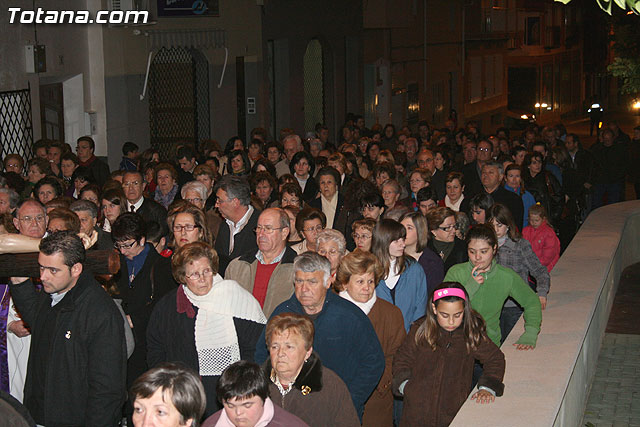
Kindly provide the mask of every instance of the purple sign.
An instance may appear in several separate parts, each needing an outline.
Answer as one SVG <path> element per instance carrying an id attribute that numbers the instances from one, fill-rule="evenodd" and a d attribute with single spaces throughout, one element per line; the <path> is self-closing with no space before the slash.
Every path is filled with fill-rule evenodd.
<path id="1" fill-rule="evenodd" d="M 158 16 L 165 17 L 204 16 L 219 16 L 219 0 L 157 0 L 158 10 Z"/>

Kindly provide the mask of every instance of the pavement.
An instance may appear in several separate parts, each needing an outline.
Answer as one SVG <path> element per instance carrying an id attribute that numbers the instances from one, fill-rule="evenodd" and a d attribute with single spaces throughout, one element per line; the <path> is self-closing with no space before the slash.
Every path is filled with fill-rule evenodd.
<path id="1" fill-rule="evenodd" d="M 599 356 L 594 379 L 592 383 L 583 419 L 582 426 L 595 427 L 640 427 L 640 323 L 638 319 L 640 315 L 640 262 L 628 267 L 623 271 L 614 301 Z"/>

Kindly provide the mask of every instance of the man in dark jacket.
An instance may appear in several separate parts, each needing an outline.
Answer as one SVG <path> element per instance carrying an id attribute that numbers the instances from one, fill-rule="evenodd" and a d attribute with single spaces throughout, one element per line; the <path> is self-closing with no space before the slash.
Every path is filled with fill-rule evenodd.
<path id="1" fill-rule="evenodd" d="M 371 323 L 362 310 L 333 292 L 329 292 L 330 264 L 327 259 L 313 252 L 305 252 L 294 259 L 294 295 L 275 309 L 271 317 L 284 312 L 292 312 L 309 316 L 314 323 L 315 333 L 313 346 L 323 365 L 337 373 L 348 387 L 352 400 L 360 418 L 362 418 L 365 403 L 377 385 L 383 373 L 385 364 L 384 355 L 379 341 Z M 264 330 L 256 345 L 255 362 L 262 363 L 269 357 Z"/>
<path id="2" fill-rule="evenodd" d="M 604 204 L 604 197 L 606 196 L 607 204 L 617 203 L 624 199 L 624 188 L 628 154 L 626 145 L 621 142 L 616 142 L 614 134 L 610 129 L 605 129 L 602 133 L 603 141 L 595 144 L 591 147 L 591 151 L 598 165 L 595 176 L 594 194 L 592 204 L 592 209 L 596 209 Z"/>
<path id="3" fill-rule="evenodd" d="M 127 200 L 127 204 L 126 208 L 127 212 L 134 212 L 140 214 L 146 222 L 154 221 L 161 225 L 163 229 L 163 235 L 168 235 L 169 232 L 167 222 L 167 212 L 165 208 L 153 200 L 142 196 L 145 184 L 142 174 L 137 171 L 126 171 L 123 176 L 122 186 Z"/>
<path id="4" fill-rule="evenodd" d="M 260 211 L 251 207 L 251 196 L 249 182 L 244 178 L 226 174 L 216 185 L 214 191 L 217 199 L 215 204 L 225 221 L 220 224 L 215 244 L 215 249 L 219 257 L 219 273 L 224 277 L 227 266 L 236 257 L 249 254 L 255 254 L 258 249 L 255 232 Z"/>
<path id="5" fill-rule="evenodd" d="M 39 258 L 40 276 L 44 292 L 37 292 L 32 282 L 25 278 L 12 277 L 10 289 L 16 305 L 31 329 L 32 338 L 25 389 L 25 405 L 38 425 L 57 425 L 110 426 L 117 425 L 121 417 L 121 407 L 125 400 L 126 351 L 122 317 L 113 301 L 89 273 L 82 271 L 86 253 L 81 240 L 74 233 L 61 231 L 52 233 L 41 241 Z"/>
<path id="6" fill-rule="evenodd" d="M 79 161 L 79 165 L 86 167 L 90 170 L 96 184 L 101 188 L 109 177 L 110 173 L 109 166 L 94 155 L 95 147 L 95 143 L 90 136 L 82 136 L 77 141 L 77 154 Z"/>

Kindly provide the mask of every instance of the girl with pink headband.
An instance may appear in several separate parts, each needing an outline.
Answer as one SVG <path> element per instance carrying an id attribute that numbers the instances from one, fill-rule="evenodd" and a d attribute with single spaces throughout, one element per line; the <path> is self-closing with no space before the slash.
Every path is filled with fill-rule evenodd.
<path id="1" fill-rule="evenodd" d="M 426 316 L 413 323 L 406 338 L 394 357 L 393 364 L 393 392 L 405 398 L 400 427 L 418 425 L 441 426 L 449 425 L 466 399 L 471 388 L 475 359 L 484 365 L 484 371 L 478 382 L 478 391 L 470 398 L 480 403 L 490 403 L 505 390 L 502 382 L 505 368 L 504 353 L 487 337 L 484 319 L 472 309 L 466 289 L 459 282 L 443 282 L 434 290 L 429 299 Z"/>

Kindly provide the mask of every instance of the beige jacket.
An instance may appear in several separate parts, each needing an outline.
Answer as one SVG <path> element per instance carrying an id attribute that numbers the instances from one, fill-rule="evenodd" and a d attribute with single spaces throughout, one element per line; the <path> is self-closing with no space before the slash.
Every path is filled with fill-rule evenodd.
<path id="1" fill-rule="evenodd" d="M 298 255 L 291 248 L 287 247 L 283 256 L 278 265 L 274 270 L 268 282 L 267 292 L 263 308 L 264 315 L 268 318 L 277 306 L 290 298 L 294 291 L 293 278 L 294 274 L 293 269 L 293 259 Z M 228 266 L 225 272 L 225 280 L 234 280 L 240 284 L 244 289 L 253 294 L 258 261 L 254 254 L 234 258 Z"/>

